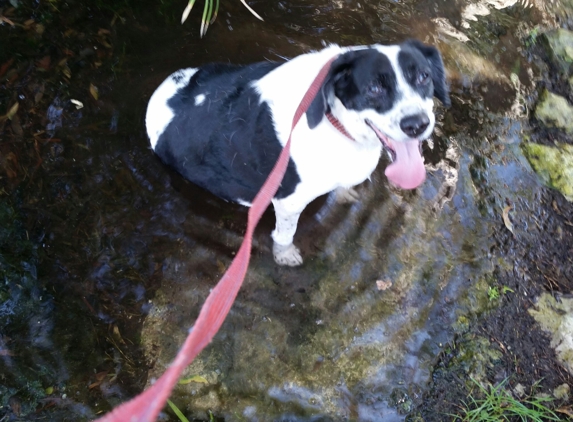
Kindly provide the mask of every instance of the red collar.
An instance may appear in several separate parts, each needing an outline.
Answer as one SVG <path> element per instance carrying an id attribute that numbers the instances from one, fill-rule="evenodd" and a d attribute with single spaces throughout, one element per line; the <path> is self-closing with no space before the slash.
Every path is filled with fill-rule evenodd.
<path id="1" fill-rule="evenodd" d="M 354 141 L 354 139 L 348 132 L 341 122 L 329 111 L 325 114 L 325 115 L 331 124 L 341 133 L 349 139 L 353 141 Z"/>

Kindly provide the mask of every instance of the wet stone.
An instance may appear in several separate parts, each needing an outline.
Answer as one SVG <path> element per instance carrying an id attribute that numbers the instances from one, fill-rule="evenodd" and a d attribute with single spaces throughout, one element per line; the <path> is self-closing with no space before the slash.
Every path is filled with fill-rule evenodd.
<path id="1" fill-rule="evenodd" d="M 558 190 L 570 201 L 573 201 L 573 146 L 566 144 L 559 144 L 555 147 L 548 146 L 532 143 L 527 143 L 523 145 L 524 152 L 532 166 L 545 184 Z"/>
<path id="2" fill-rule="evenodd" d="M 561 400 L 569 400 L 570 394 L 570 387 L 569 385 L 564 383 L 559 386 L 553 390 L 553 395 L 556 399 Z"/>
<path id="3" fill-rule="evenodd" d="M 573 32 L 560 28 L 552 30 L 543 35 L 542 40 L 546 43 L 547 51 L 553 64 L 560 69 L 563 73 L 567 74 L 573 62 Z"/>
<path id="4" fill-rule="evenodd" d="M 550 346 L 555 349 L 558 358 L 569 372 L 573 374 L 573 298 L 560 297 L 558 301 L 550 293 L 544 293 L 538 299 L 536 303 L 536 309 L 530 309 L 529 312 L 540 325 L 542 329 L 550 333 L 552 338 Z"/>
<path id="5" fill-rule="evenodd" d="M 565 98 L 547 91 L 544 91 L 541 96 L 540 100 L 535 111 L 535 117 L 541 121 L 545 125 L 549 127 L 554 127 L 565 131 L 570 134 L 573 134 L 573 108 Z"/>

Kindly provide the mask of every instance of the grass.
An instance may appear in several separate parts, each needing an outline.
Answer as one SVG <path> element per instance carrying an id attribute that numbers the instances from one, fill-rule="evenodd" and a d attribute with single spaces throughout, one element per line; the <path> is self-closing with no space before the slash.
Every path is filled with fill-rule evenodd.
<path id="1" fill-rule="evenodd" d="M 472 380 L 477 386 L 483 398 L 476 399 L 471 395 L 469 404 L 464 402 L 463 416 L 462 417 L 463 422 L 498 422 L 519 420 L 525 422 L 562 421 L 554 412 L 543 404 L 552 400 L 551 398 L 537 397 L 529 397 L 521 401 L 516 399 L 504 388 L 508 380 L 506 379 L 496 386 L 490 385 L 488 389 L 484 388 L 481 384 L 472 378 Z M 532 387 L 537 388 L 537 383 Z"/>
<path id="2" fill-rule="evenodd" d="M 205 0 L 200 31 L 200 35 L 201 39 L 207 32 L 209 26 L 214 22 L 217 16 L 219 8 L 219 0 Z M 190 0 L 182 15 L 181 21 L 182 25 L 187 19 L 196 1 L 197 0 Z M 263 20 L 246 2 L 246 0 L 240 0 L 241 2 L 254 16 L 262 21 Z"/>

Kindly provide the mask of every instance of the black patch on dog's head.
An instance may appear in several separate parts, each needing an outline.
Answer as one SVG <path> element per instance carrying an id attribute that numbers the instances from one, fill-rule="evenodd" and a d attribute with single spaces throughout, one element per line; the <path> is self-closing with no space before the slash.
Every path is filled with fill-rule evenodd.
<path id="1" fill-rule="evenodd" d="M 442 59 L 440 53 L 435 47 L 423 44 L 422 42 L 415 40 L 408 40 L 401 45 L 402 49 L 398 56 L 398 62 L 403 71 L 407 81 L 411 86 L 423 96 L 426 97 L 433 94 L 437 98 L 448 108 L 450 105 L 449 90 L 446 83 L 445 71 Z M 425 60 L 429 66 L 429 75 L 426 75 L 427 71 L 422 64 Z M 430 85 L 433 85 L 433 92 L 427 93 Z M 430 76 L 432 84 L 428 84 L 426 78 Z"/>
<path id="2" fill-rule="evenodd" d="M 369 48 L 367 49 L 351 51 L 343 54 L 334 61 L 322 87 L 307 111 L 307 118 L 308 124 L 311 129 L 315 128 L 321 121 L 328 109 L 328 99 L 332 92 L 341 101 L 345 108 L 355 110 L 373 109 L 382 114 L 392 108 L 397 93 L 396 80 L 396 75 L 388 58 L 376 49 Z"/>

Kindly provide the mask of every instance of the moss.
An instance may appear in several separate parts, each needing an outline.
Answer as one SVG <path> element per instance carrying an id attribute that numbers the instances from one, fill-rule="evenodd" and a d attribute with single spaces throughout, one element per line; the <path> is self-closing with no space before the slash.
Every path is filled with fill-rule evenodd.
<path id="1" fill-rule="evenodd" d="M 538 299 L 536 305 L 536 309 L 530 309 L 529 312 L 537 322 L 541 325 L 542 329 L 550 333 L 552 337 L 551 343 L 551 347 L 555 348 L 558 358 L 569 372 L 573 375 L 573 299 L 562 297 L 557 301 L 550 293 L 544 293 Z"/>
<path id="2" fill-rule="evenodd" d="M 549 127 L 554 127 L 565 131 L 570 134 L 573 134 L 573 108 L 565 98 L 545 90 L 542 94 L 539 102 L 536 108 L 535 113 L 536 118 L 540 120 L 545 125 Z"/>
<path id="3" fill-rule="evenodd" d="M 563 72 L 567 72 L 573 62 L 573 32 L 560 28 L 544 33 L 542 39 L 546 47 L 549 56 L 554 65 L 560 68 Z"/>
<path id="4" fill-rule="evenodd" d="M 542 179 L 545 184 L 558 190 L 570 201 L 573 201 L 573 146 L 565 144 L 559 144 L 555 147 L 551 147 L 533 143 L 527 143 L 522 145 L 526 156 L 534 169 Z"/>

